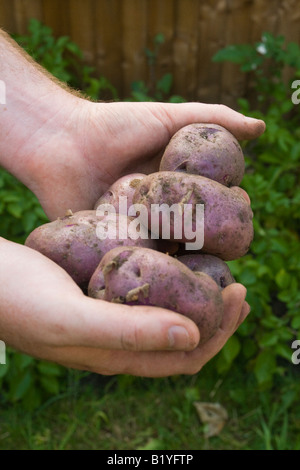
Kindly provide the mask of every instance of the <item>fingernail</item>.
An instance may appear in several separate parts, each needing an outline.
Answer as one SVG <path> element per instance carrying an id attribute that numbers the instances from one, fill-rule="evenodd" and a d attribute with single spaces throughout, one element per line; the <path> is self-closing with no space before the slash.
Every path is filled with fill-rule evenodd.
<path id="1" fill-rule="evenodd" d="M 169 328 L 168 333 L 169 344 L 170 348 L 175 349 L 186 349 L 189 347 L 190 341 L 189 335 L 187 331 L 184 327 L 180 326 L 173 326 Z"/>

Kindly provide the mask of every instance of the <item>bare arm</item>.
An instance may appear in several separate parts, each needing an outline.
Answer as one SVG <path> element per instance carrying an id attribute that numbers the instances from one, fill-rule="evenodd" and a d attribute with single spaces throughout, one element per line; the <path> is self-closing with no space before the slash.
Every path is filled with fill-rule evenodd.
<path id="1" fill-rule="evenodd" d="M 5 83 L 6 97 L 5 104 L 0 105 L 0 127 L 1 131 L 0 148 L 0 165 L 7 169 L 29 187 L 35 191 L 37 169 L 35 165 L 43 165 L 44 147 L 54 136 L 61 132 L 61 138 L 67 137 L 68 131 L 66 117 L 79 99 L 74 96 L 47 71 L 34 62 L 32 58 L 5 33 L 0 30 L 0 79 Z M 39 151 L 39 160 L 32 152 L 33 147 Z"/>

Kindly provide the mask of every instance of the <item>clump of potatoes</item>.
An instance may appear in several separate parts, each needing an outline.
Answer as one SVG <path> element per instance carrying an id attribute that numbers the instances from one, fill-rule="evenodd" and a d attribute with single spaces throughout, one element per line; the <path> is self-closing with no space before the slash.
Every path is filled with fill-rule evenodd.
<path id="1" fill-rule="evenodd" d="M 137 173 L 124 176 L 114 183 L 104 194 L 100 195 L 93 209 L 74 213 L 70 210 L 63 216 L 54 221 L 39 227 L 30 234 L 25 243 L 29 247 L 39 251 L 65 269 L 86 295 L 103 301 L 137 305 L 161 306 L 187 316 L 197 324 L 200 330 L 200 342 L 204 343 L 215 334 L 221 324 L 223 313 L 222 289 L 235 281 L 226 262 L 244 256 L 249 249 L 253 236 L 252 212 L 247 195 L 238 189 L 244 174 L 244 157 L 239 143 L 229 131 L 219 125 L 196 123 L 182 128 L 173 136 L 165 149 L 158 172 L 147 175 Z M 163 239 L 163 219 L 159 218 L 156 233 L 150 231 L 153 217 L 153 208 L 163 204 L 169 207 L 174 204 L 183 209 L 188 205 L 191 209 L 191 227 L 197 234 L 196 209 L 201 204 L 204 208 L 204 220 L 203 243 L 200 249 L 192 251 L 186 249 L 186 243 L 192 241 L 184 235 L 186 219 L 182 216 L 182 236 L 178 237 L 176 230 L 176 219 L 170 220 L 170 235 L 168 240 Z M 137 224 L 138 213 L 128 213 L 126 209 L 134 204 L 146 212 L 146 225 L 139 227 L 140 238 L 129 230 L 130 224 Z M 127 207 L 123 202 L 127 196 Z"/>

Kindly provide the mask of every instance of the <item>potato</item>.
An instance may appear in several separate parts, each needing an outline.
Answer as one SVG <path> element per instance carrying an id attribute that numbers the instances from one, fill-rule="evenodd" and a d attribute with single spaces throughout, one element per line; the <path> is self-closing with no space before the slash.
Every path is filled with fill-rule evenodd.
<path id="1" fill-rule="evenodd" d="M 185 254 L 187 255 L 177 256 L 176 259 L 184 264 L 195 273 L 199 272 L 203 272 L 211 276 L 214 280 L 220 287 L 222 289 L 229 285 L 235 282 L 235 280 L 228 266 L 224 261 L 217 257 L 212 255 L 204 254 Z"/>
<path id="2" fill-rule="evenodd" d="M 120 224 L 124 224 L 125 230 L 132 219 L 122 214 L 116 215 L 116 220 L 108 223 L 109 220 L 107 216 L 96 216 L 96 211 L 88 210 L 67 215 L 52 222 L 43 225 L 35 229 L 27 238 L 25 245 L 38 251 L 54 261 L 68 272 L 73 279 L 83 290 L 87 288 L 89 280 L 103 256 L 107 252 L 113 248 L 118 246 L 129 245 L 145 246 L 151 248 L 156 248 L 156 244 L 155 240 L 147 239 L 140 239 L 134 240 L 128 237 L 125 232 L 120 238 L 118 233 Z M 107 222 L 107 238 L 101 240 L 97 231 L 98 223 L 102 223 L 105 231 Z"/>
<path id="3" fill-rule="evenodd" d="M 200 343 L 204 343 L 215 334 L 221 322 L 223 315 L 223 303 L 220 289 L 212 278 L 204 273 L 195 274 L 186 266 L 174 258 L 149 248 L 137 247 L 118 247 L 105 254 L 89 282 L 88 295 L 92 297 L 112 302 L 122 303 L 130 305 L 147 305 L 164 307 L 187 316 L 199 326 L 201 337 Z"/>
<path id="4" fill-rule="evenodd" d="M 160 171 L 179 171 L 203 176 L 216 181 L 226 186 L 237 186 L 241 183 L 244 173 L 245 164 L 242 150 L 236 138 L 227 130 L 219 125 L 213 124 L 195 123 L 184 127 L 174 134 L 166 148 L 161 160 Z"/>
<path id="5" fill-rule="evenodd" d="M 197 238 L 196 226 L 197 218 L 197 205 L 204 204 L 204 243 L 201 252 L 214 255 L 224 260 L 231 260 L 239 258 L 246 254 L 253 238 L 253 226 L 252 222 L 253 214 L 250 206 L 244 197 L 238 191 L 234 191 L 219 183 L 202 176 L 168 171 L 150 174 L 141 181 L 134 194 L 133 202 L 142 204 L 147 208 L 149 229 L 153 230 L 154 213 L 153 209 L 154 205 L 160 206 L 164 203 L 169 209 L 174 203 L 179 204 L 183 209 L 185 204 L 190 204 L 192 208 L 192 215 L 186 222 L 182 222 L 183 229 L 180 237 L 175 232 L 178 227 L 178 218 L 170 224 L 170 239 L 183 243 L 192 242 Z M 160 219 L 159 234 L 162 237 L 163 223 Z M 191 233 L 188 237 L 188 221 L 194 235 L 193 239 Z M 162 212 L 166 215 L 166 209 Z"/>
<path id="6" fill-rule="evenodd" d="M 120 178 L 114 183 L 110 187 L 97 201 L 94 207 L 95 211 L 102 204 L 111 204 L 115 209 L 117 213 L 128 215 L 128 209 L 132 204 L 132 198 L 136 187 L 140 180 L 146 176 L 140 173 L 135 173 L 124 176 Z M 127 196 L 127 206 L 126 208 L 119 204 L 119 196 Z"/>

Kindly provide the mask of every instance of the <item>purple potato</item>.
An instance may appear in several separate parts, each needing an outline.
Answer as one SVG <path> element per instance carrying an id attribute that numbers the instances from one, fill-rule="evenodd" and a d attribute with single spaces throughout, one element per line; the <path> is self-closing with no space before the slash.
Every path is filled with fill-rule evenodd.
<path id="1" fill-rule="evenodd" d="M 115 222 L 110 222 L 107 216 L 97 216 L 95 211 L 91 210 L 87 210 L 68 215 L 36 228 L 27 238 L 25 245 L 38 251 L 48 257 L 67 271 L 73 279 L 83 290 L 87 288 L 89 280 L 105 253 L 118 246 L 139 246 L 152 248 L 156 249 L 156 241 L 149 238 L 145 239 L 141 238 L 134 240 L 124 234 L 120 238 L 119 233 L 120 222 L 126 230 L 132 219 L 122 214 L 116 214 Z M 103 224 L 99 228 L 104 227 L 103 231 L 107 231 L 107 237 L 101 240 L 97 231 L 98 224 Z"/>
<path id="2" fill-rule="evenodd" d="M 216 181 L 226 186 L 237 186 L 241 183 L 244 173 L 245 165 L 243 153 L 239 143 L 235 137 L 227 130 L 221 126 L 214 124 L 193 123 L 182 128 L 174 134 L 166 148 L 160 163 L 160 171 L 179 171 L 203 176 Z"/>
<path id="3" fill-rule="evenodd" d="M 115 209 L 117 213 L 128 215 L 128 211 L 129 207 L 133 204 L 132 200 L 135 190 L 141 179 L 142 179 L 146 176 L 140 173 L 136 173 L 128 175 L 122 177 L 112 184 L 108 190 L 98 199 L 94 207 L 95 211 L 101 204 L 111 204 Z M 119 196 L 127 197 L 127 206 L 124 211 L 123 208 L 119 203 Z"/>
<path id="4" fill-rule="evenodd" d="M 201 252 L 214 255 L 224 260 L 233 260 L 241 257 L 247 253 L 253 238 L 253 213 L 250 206 L 242 193 L 231 189 L 217 182 L 202 176 L 169 171 L 152 173 L 142 180 L 137 188 L 133 199 L 134 203 L 142 204 L 147 208 L 149 229 L 153 230 L 154 222 L 153 205 L 160 206 L 164 203 L 169 209 L 174 203 L 183 208 L 185 204 L 189 204 L 192 209 L 192 214 L 186 221 L 181 217 L 182 229 L 179 235 L 175 233 L 181 219 L 171 219 L 170 234 L 170 239 L 183 243 L 192 243 L 194 239 L 188 231 L 188 224 L 197 235 L 196 229 L 197 215 L 196 209 L 198 205 L 204 205 L 204 242 Z M 158 229 L 154 228 L 162 237 L 163 222 L 161 217 Z"/>
<path id="5" fill-rule="evenodd" d="M 204 254 L 185 254 L 187 255 L 177 256 L 177 260 L 184 264 L 195 273 L 199 272 L 203 272 L 211 276 L 214 280 L 222 289 L 231 284 L 235 282 L 235 280 L 228 266 L 224 261 L 217 257 L 212 255 Z"/>
<path id="6" fill-rule="evenodd" d="M 223 302 L 220 288 L 211 277 L 204 273 L 194 273 L 184 264 L 172 257 L 148 248 L 134 247 L 119 247 L 106 253 L 89 281 L 88 294 L 89 296 L 103 300 L 130 305 L 146 305 L 163 307 L 185 315 L 191 319 L 198 325 L 201 336 L 200 342 L 204 343 L 215 334 L 223 318 Z"/>

